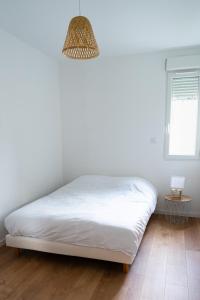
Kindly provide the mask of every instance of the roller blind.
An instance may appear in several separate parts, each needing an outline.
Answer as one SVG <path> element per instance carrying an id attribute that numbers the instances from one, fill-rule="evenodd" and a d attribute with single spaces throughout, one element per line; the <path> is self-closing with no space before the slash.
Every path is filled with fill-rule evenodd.
<path id="1" fill-rule="evenodd" d="M 181 100 L 198 100 L 199 88 L 199 76 L 182 76 L 184 77 L 172 78 L 172 101 Z"/>
<path id="2" fill-rule="evenodd" d="M 166 134 L 166 151 L 167 157 L 176 158 L 200 158 L 200 112 L 199 108 L 200 78 L 200 71 L 180 71 L 178 72 L 168 72 L 168 84 L 167 111 Z"/>
<path id="3" fill-rule="evenodd" d="M 190 56 L 185 56 L 171 57 L 166 59 L 166 63 L 165 68 L 166 66 L 166 71 L 174 71 L 179 70 L 177 71 L 184 70 L 191 70 L 200 69 L 200 55 L 188 55 Z"/>

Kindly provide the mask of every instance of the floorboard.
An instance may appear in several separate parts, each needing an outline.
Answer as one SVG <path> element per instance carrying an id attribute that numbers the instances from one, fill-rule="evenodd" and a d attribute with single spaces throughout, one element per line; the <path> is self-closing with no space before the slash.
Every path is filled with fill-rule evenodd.
<path id="1" fill-rule="evenodd" d="M 168 223 L 164 216 L 154 215 L 151 219 L 148 225 L 142 242 L 134 263 L 127 274 L 122 273 L 122 265 L 115 263 L 79 258 L 63 256 L 24 250 L 18 258 L 13 248 L 0 247 L 0 300 L 116 300 L 185 300 L 200 300 L 200 221 L 197 219 L 190 219 L 188 223 L 184 225 L 173 225 Z"/>

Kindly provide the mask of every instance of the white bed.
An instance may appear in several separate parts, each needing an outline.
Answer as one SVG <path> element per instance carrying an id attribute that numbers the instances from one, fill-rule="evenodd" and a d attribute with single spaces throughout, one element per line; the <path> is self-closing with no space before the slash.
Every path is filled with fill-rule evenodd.
<path id="1" fill-rule="evenodd" d="M 6 239 L 7 246 L 77 256 L 93 258 L 119 262 L 125 264 L 131 264 L 133 261 L 138 249 L 149 219 L 155 209 L 157 197 L 156 191 L 152 184 L 143 179 L 134 177 L 116 177 L 89 175 L 80 177 L 49 195 L 31 203 L 11 213 L 5 220 L 5 226 L 8 232 Z"/>

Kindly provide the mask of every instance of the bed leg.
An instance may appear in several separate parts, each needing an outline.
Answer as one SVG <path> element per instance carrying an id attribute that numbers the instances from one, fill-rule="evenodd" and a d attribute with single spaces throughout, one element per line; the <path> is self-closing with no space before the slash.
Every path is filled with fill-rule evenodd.
<path id="1" fill-rule="evenodd" d="M 18 256 L 19 257 L 21 253 L 21 249 L 20 248 L 16 248 L 15 250 L 16 252 L 16 256 Z"/>
<path id="2" fill-rule="evenodd" d="M 123 273 L 128 273 L 129 269 L 129 265 L 127 264 L 123 264 Z"/>

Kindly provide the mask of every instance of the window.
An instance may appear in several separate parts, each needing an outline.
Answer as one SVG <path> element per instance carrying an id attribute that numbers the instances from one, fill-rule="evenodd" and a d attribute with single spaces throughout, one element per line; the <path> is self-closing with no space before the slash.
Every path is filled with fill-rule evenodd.
<path id="1" fill-rule="evenodd" d="M 199 144 L 199 134 L 200 130 L 199 121 L 199 103 L 200 81 L 200 72 L 198 71 L 193 72 L 191 71 L 179 72 L 169 72 L 168 75 L 167 119 L 166 134 L 166 156 L 169 158 L 199 158 L 200 151 Z"/>

